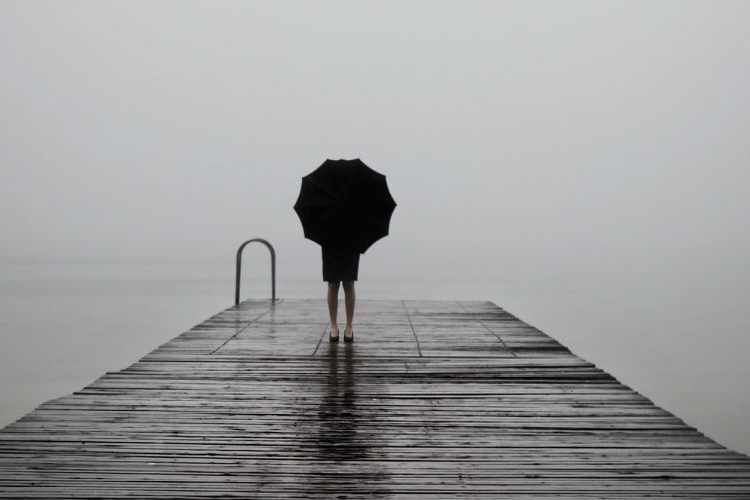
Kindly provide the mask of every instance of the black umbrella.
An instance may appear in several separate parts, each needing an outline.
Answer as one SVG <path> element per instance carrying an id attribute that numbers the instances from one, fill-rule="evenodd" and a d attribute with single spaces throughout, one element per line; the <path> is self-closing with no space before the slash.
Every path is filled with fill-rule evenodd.
<path id="1" fill-rule="evenodd" d="M 388 234 L 390 219 L 396 205 L 388 189 L 385 175 L 375 171 L 358 158 L 353 160 L 334 160 L 328 159 L 315 170 L 302 178 L 301 190 L 294 208 L 301 221 L 305 237 L 325 247 L 335 250 L 363 253 L 375 242 Z"/>

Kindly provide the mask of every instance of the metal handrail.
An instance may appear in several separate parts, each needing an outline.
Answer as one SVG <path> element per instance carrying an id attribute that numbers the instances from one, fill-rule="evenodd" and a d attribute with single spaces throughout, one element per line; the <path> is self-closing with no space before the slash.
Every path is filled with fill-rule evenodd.
<path id="1" fill-rule="evenodd" d="M 275 287 L 275 252 L 273 247 L 267 240 L 260 238 L 256 238 L 245 241 L 240 247 L 237 252 L 236 263 L 235 303 L 237 306 L 240 302 L 240 289 L 241 269 L 242 253 L 246 245 L 252 242 L 258 242 L 264 244 L 269 249 L 271 256 L 271 266 L 272 288 L 272 304 L 274 304 L 276 300 Z"/>

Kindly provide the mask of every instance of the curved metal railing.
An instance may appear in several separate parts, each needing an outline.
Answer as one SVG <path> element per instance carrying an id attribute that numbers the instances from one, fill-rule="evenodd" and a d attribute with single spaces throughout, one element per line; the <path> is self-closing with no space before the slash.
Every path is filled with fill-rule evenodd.
<path id="1" fill-rule="evenodd" d="M 249 240 L 248 240 L 241 244 L 237 252 L 236 261 L 236 272 L 235 295 L 235 305 L 238 305 L 240 301 L 240 289 L 241 273 L 242 253 L 246 245 L 252 242 L 258 242 L 264 244 L 269 249 L 271 257 L 271 270 L 272 292 L 272 304 L 274 304 L 276 300 L 275 287 L 275 251 L 272 245 L 267 240 L 260 238 L 254 238 Z"/>

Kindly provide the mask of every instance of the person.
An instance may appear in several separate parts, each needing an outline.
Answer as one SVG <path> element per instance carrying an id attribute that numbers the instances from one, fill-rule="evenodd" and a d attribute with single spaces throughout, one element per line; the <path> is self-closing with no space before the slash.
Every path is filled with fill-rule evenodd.
<path id="1" fill-rule="evenodd" d="M 322 247 L 323 280 L 328 283 L 327 297 L 330 320 L 330 326 L 329 341 L 339 341 L 339 331 L 337 317 L 339 284 L 343 283 L 345 296 L 346 322 L 344 333 L 344 341 L 353 341 L 353 328 L 352 324 L 355 305 L 355 293 L 354 282 L 357 281 L 360 252 Z"/>

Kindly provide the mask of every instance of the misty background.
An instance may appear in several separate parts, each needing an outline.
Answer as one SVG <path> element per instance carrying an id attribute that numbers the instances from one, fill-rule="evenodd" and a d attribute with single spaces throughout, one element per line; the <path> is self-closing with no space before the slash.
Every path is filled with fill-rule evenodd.
<path id="1" fill-rule="evenodd" d="M 72 392 L 106 372 L 123 368 L 162 343 L 232 303 L 234 251 L 246 238 L 263 237 L 276 247 L 279 297 L 324 297 L 320 247 L 305 238 L 293 208 L 302 178 L 328 158 L 359 158 L 384 175 L 397 204 L 388 235 L 361 257 L 357 298 L 427 298 L 491 300 L 539 328 L 724 445 L 750 454 L 750 371 L 744 355 L 750 347 L 747 307 L 750 291 L 749 187 L 750 87 L 750 3 L 738 1 L 516 2 L 475 1 L 323 2 L 28 2 L 0 1 L 0 426 L 10 423 L 45 400 Z M 265 248 L 249 246 L 245 254 L 244 297 L 270 297 L 268 254 Z"/>

